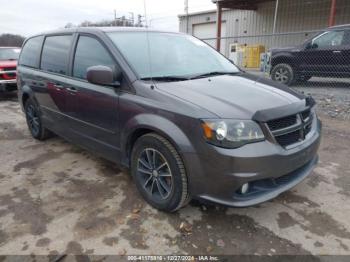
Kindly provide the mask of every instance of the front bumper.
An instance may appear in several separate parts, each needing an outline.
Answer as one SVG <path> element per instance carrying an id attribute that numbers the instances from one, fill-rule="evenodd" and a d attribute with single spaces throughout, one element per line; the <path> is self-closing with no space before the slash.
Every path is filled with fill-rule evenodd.
<path id="1" fill-rule="evenodd" d="M 319 147 L 321 136 L 321 124 L 318 119 L 316 127 L 307 139 L 293 148 L 287 150 L 278 145 L 269 141 L 265 141 L 253 144 L 249 144 L 237 149 L 226 149 L 210 146 L 204 153 L 198 154 L 186 154 L 184 158 L 189 176 L 190 192 L 192 192 L 192 197 L 228 206 L 237 207 L 245 207 L 255 205 L 267 201 L 276 197 L 283 192 L 290 189 L 299 183 L 311 173 L 318 161 L 317 151 Z M 238 192 L 244 183 L 249 183 L 250 187 L 249 191 L 245 195 Z"/>
<path id="2" fill-rule="evenodd" d="M 17 90 L 17 83 L 16 79 L 11 79 L 9 80 L 0 80 L 0 91 L 6 92 L 7 91 L 12 91 Z"/>

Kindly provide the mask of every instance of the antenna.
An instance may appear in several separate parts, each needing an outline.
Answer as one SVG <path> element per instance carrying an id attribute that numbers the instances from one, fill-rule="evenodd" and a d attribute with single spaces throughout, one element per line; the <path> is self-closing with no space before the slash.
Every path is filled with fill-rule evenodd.
<path id="1" fill-rule="evenodd" d="M 146 28 L 148 28 L 147 12 L 146 4 L 146 0 L 144 0 L 144 10 L 145 24 Z"/>
<path id="2" fill-rule="evenodd" d="M 151 61 L 151 51 L 150 44 L 149 33 L 147 17 L 146 0 L 144 0 L 144 13 L 146 28 L 147 47 L 149 67 L 149 69 L 151 81 L 153 84 L 153 77 Z M 153 85 L 152 83 L 151 87 L 151 89 Z"/>

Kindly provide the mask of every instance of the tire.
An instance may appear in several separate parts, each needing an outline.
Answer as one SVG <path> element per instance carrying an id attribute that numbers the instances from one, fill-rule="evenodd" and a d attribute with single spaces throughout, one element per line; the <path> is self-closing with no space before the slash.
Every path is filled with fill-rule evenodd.
<path id="1" fill-rule="evenodd" d="M 34 138 L 41 141 L 45 140 L 50 137 L 53 134 L 43 126 L 42 122 L 41 113 L 37 104 L 33 99 L 29 98 L 26 102 L 25 105 L 24 110 L 25 108 L 25 114 L 28 128 L 33 138 Z"/>
<path id="2" fill-rule="evenodd" d="M 139 138 L 135 143 L 131 155 L 131 173 L 134 180 L 139 191 L 145 200 L 152 206 L 160 210 L 168 212 L 173 212 L 181 208 L 187 204 L 190 199 L 188 190 L 187 177 L 183 162 L 179 154 L 169 141 L 157 134 L 153 133 L 149 133 Z"/>
<path id="3" fill-rule="evenodd" d="M 276 64 L 278 65 L 274 66 L 271 72 L 271 76 L 273 80 L 287 85 L 289 86 L 293 84 L 295 81 L 295 73 L 292 67 L 288 64 Z"/>

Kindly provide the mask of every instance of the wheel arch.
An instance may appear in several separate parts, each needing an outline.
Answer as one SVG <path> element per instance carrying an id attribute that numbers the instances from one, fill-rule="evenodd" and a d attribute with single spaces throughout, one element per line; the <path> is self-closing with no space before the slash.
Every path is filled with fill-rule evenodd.
<path id="1" fill-rule="evenodd" d="M 134 145 L 138 138 L 148 133 L 155 133 L 165 138 L 172 144 L 179 154 L 184 162 L 183 152 L 190 152 L 194 151 L 193 146 L 190 140 L 180 128 L 176 124 L 165 118 L 157 115 L 149 114 L 141 114 L 128 121 L 124 127 L 121 133 L 122 164 L 126 166 L 130 166 L 130 162 L 132 149 Z"/>
<path id="2" fill-rule="evenodd" d="M 31 88 L 27 86 L 23 86 L 21 90 L 21 106 L 24 110 L 25 104 L 27 102 L 29 98 L 31 98 L 37 103 L 36 99 L 35 98 L 34 93 Z"/>
<path id="3" fill-rule="evenodd" d="M 279 64 L 287 64 L 291 66 L 293 68 L 295 68 L 295 62 L 292 56 L 288 54 L 282 54 L 278 55 L 274 56 L 276 57 L 272 57 L 271 62 L 271 72 L 275 66 Z"/>

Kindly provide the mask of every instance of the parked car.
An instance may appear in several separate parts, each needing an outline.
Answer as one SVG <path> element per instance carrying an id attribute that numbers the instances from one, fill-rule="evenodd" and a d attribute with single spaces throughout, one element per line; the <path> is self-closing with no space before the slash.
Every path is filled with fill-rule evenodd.
<path id="1" fill-rule="evenodd" d="M 12 91 L 17 89 L 16 78 L 16 70 L 17 62 L 20 52 L 20 48 L 16 47 L 0 47 L 0 92 L 3 91 Z"/>
<path id="2" fill-rule="evenodd" d="M 317 162 L 317 152 L 320 141 L 321 124 L 315 113 L 314 100 L 269 79 L 260 79 L 241 71 L 230 61 L 203 42 L 185 34 L 154 31 L 138 28 L 83 28 L 62 30 L 34 36 L 25 41 L 19 60 L 18 75 L 19 99 L 25 113 L 29 129 L 33 137 L 40 140 L 48 138 L 51 132 L 128 168 L 141 194 L 149 204 L 161 210 L 174 211 L 185 205 L 192 198 L 200 199 L 230 206 L 239 207 L 254 205 L 268 200 L 293 187 L 309 175 Z"/>
<path id="3" fill-rule="evenodd" d="M 271 52 L 271 78 L 276 81 L 289 85 L 300 82 L 307 82 L 312 76 L 327 77 L 350 77 L 350 25 L 342 25 L 328 28 L 305 42 L 301 45 L 296 47 L 272 49 Z"/>

